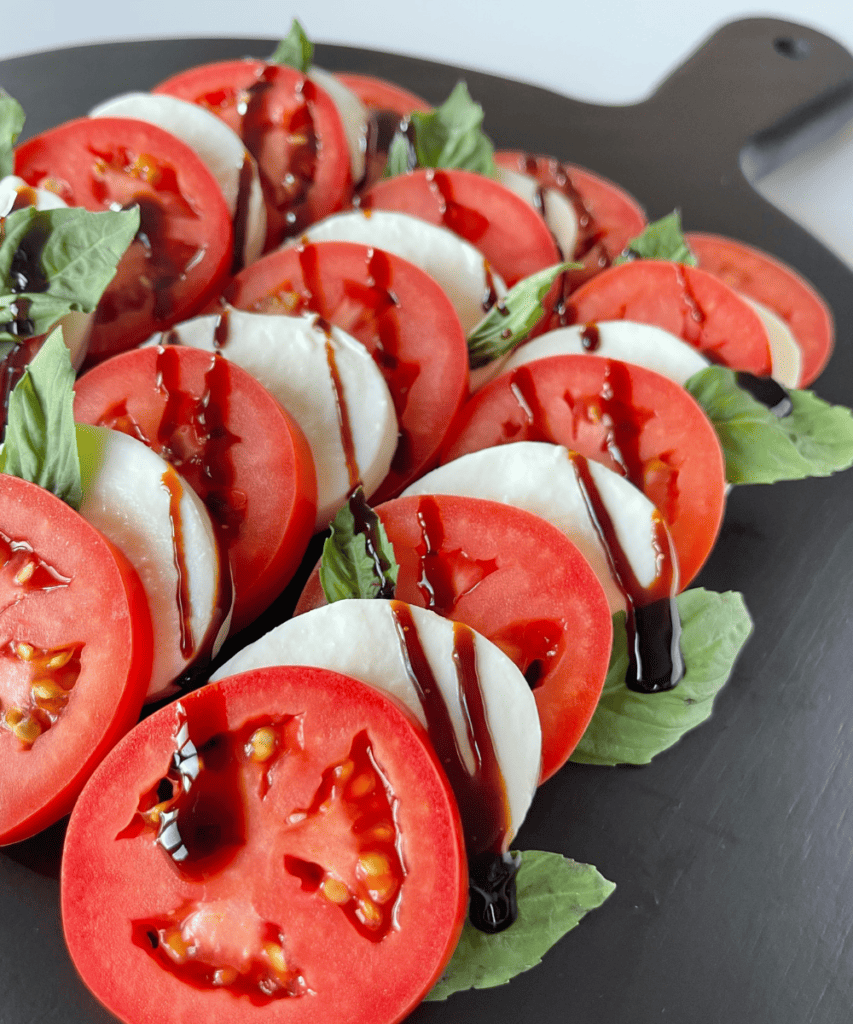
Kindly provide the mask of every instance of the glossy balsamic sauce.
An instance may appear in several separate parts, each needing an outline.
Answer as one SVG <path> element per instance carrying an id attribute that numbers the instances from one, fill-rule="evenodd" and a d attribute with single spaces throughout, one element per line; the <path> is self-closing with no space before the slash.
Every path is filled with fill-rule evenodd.
<path id="1" fill-rule="evenodd" d="M 196 247 L 180 243 L 169 236 L 169 219 L 161 203 L 152 197 L 140 196 L 135 201 L 140 213 L 140 225 L 136 237 L 145 250 L 149 285 L 154 297 L 153 314 L 156 320 L 165 321 L 172 318 L 174 308 L 172 290 L 184 277 L 189 269 L 205 252 Z"/>
<path id="2" fill-rule="evenodd" d="M 600 329 L 596 323 L 589 323 L 584 326 L 580 332 L 581 344 L 584 351 L 592 353 L 597 352 L 601 346 L 601 342 Z"/>
<path id="3" fill-rule="evenodd" d="M 162 475 L 161 482 L 169 497 L 169 512 L 173 550 L 173 558 L 177 576 L 176 587 L 176 601 L 179 617 L 179 640 L 181 652 L 185 659 L 191 658 L 195 651 L 195 645 L 192 628 L 192 604 L 189 589 L 189 583 L 181 512 L 180 507 L 183 489 L 177 474 L 170 466 Z"/>
<path id="4" fill-rule="evenodd" d="M 337 365 L 334 349 L 331 339 L 327 337 L 325 344 L 325 351 L 335 403 L 341 441 L 348 477 L 349 489 L 351 493 L 361 482 L 360 470 L 357 462 L 349 412 L 344 389 Z M 318 319 L 318 326 L 322 323 Z"/>
<path id="5" fill-rule="evenodd" d="M 250 153 L 245 151 L 239 174 L 237 195 L 233 219 L 234 239 L 232 265 L 232 274 L 236 274 L 245 266 L 245 250 L 247 239 L 248 224 L 252 187 L 254 176 L 254 165 Z"/>
<path id="6" fill-rule="evenodd" d="M 793 404 L 789 393 L 786 388 L 770 377 L 759 377 L 747 372 L 737 372 L 736 379 L 738 386 L 744 389 L 757 401 L 766 407 L 775 416 L 781 419 L 791 414 L 793 410 Z"/>
<path id="7" fill-rule="evenodd" d="M 381 582 L 374 598 L 390 599 L 394 597 L 395 585 L 390 574 L 392 566 L 382 550 L 383 546 L 379 531 L 380 519 L 366 501 L 362 487 L 357 487 L 347 502 L 353 518 L 353 531 L 363 537 L 367 553 L 373 563 L 375 576 Z"/>
<path id="8" fill-rule="evenodd" d="M 430 190 L 436 198 L 442 225 L 476 246 L 490 228 L 490 223 L 487 217 L 478 211 L 459 202 L 454 198 L 452 179 L 446 172 L 439 170 L 428 170 L 426 177 Z"/>
<path id="9" fill-rule="evenodd" d="M 453 623 L 453 660 L 458 683 L 458 692 L 466 723 L 468 741 L 474 757 L 474 772 L 469 771 L 458 742 L 449 711 L 422 645 L 409 606 L 392 600 L 391 609 L 407 674 L 417 693 L 426 719 L 428 732 L 456 796 L 463 825 L 469 864 L 478 865 L 478 877 L 487 881 L 489 874 L 481 865 L 506 861 L 504 847 L 508 841 L 511 825 L 506 785 L 498 762 L 486 716 L 481 685 L 477 669 L 473 630 L 461 623 Z M 473 900 L 474 915 L 471 923 L 483 930 L 501 930 L 513 922 L 500 913 L 511 911 L 511 901 L 495 893 L 494 898 Z"/>

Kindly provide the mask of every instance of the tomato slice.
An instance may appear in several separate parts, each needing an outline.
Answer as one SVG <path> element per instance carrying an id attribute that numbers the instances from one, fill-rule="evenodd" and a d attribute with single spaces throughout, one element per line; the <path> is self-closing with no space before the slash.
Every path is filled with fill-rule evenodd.
<path id="1" fill-rule="evenodd" d="M 266 256 L 237 275 L 225 295 L 235 307 L 258 312 L 296 314 L 310 310 L 353 336 L 369 350 L 382 371 L 394 400 L 400 435 L 391 470 L 372 500 L 377 503 L 394 496 L 437 461 L 437 454 L 451 422 L 468 393 L 468 357 L 466 341 L 455 310 L 441 288 L 423 271 L 397 256 L 356 243 L 320 242 L 284 249 Z"/>
<path id="2" fill-rule="evenodd" d="M 243 673 L 209 685 L 149 717 L 107 758 L 78 801 L 66 835 L 61 882 L 62 919 L 71 957 L 91 991 L 121 1020 L 207 1021 L 211 1024 L 328 1024 L 392 1024 L 407 1014 L 428 991 L 455 947 L 466 910 L 467 876 L 459 815 L 449 785 L 423 728 L 387 696 L 337 672 L 305 667 L 280 667 Z M 120 955 L 122 971 L 109 969 Z"/>
<path id="3" fill-rule="evenodd" d="M 510 442 L 543 441 L 561 444 L 624 475 L 654 503 L 670 531 L 678 555 L 680 589 L 686 587 L 700 569 L 713 546 L 722 521 L 726 488 L 724 458 L 715 430 L 702 409 L 682 387 L 655 372 L 620 361 L 588 355 L 568 355 L 548 358 L 524 365 L 491 382 L 466 403 L 440 458 L 446 463 L 467 453 Z"/>
<path id="4" fill-rule="evenodd" d="M 67 814 L 84 784 L 105 754 L 138 719 L 151 669 L 151 622 L 142 586 L 126 559 L 74 510 L 40 486 L 0 473 L 0 589 L 3 595 L 0 616 L 0 779 L 0 845 L 26 839 Z"/>
<path id="5" fill-rule="evenodd" d="M 612 637 L 612 620 L 605 592 L 585 558 L 559 529 L 534 514 L 509 505 L 483 499 L 444 495 L 401 497 L 375 507 L 393 547 L 399 568 L 395 597 L 467 625 L 497 645 L 514 661 L 533 689 L 542 728 L 541 783 L 564 765 L 589 723 L 601 693 L 608 668 Z M 309 579 L 296 607 L 295 615 L 326 603 L 316 570 Z"/>
<path id="6" fill-rule="evenodd" d="M 330 94 L 295 69 L 254 59 L 215 62 L 184 71 L 157 85 L 152 92 L 170 94 L 208 108 L 236 131 L 258 164 L 266 201 L 268 221 L 267 249 L 277 245 L 287 235 L 298 234 L 305 226 L 344 207 L 352 192 L 350 160 L 344 125 Z"/>
<path id="7" fill-rule="evenodd" d="M 700 268 L 717 277 L 738 292 L 767 307 L 787 325 L 801 350 L 802 362 L 799 386 L 805 387 L 816 379 L 828 362 L 834 346 L 834 326 L 831 311 L 810 284 L 792 268 L 763 252 L 738 241 L 716 235 L 692 232 L 685 235 L 688 244 L 699 260 Z"/>
<path id="8" fill-rule="evenodd" d="M 141 216 L 141 227 L 98 306 L 88 352 L 90 363 L 138 344 L 154 333 L 192 315 L 220 290 L 230 267 L 234 239 L 229 211 L 215 178 L 193 150 L 162 128 L 140 121 L 115 118 L 84 118 L 61 125 L 30 140 L 15 150 L 15 172 L 30 185 L 56 191 L 66 203 L 95 211 L 138 204 Z"/>
<path id="9" fill-rule="evenodd" d="M 472 172 L 453 169 L 422 169 L 379 182 L 361 196 L 362 209 L 381 209 L 406 213 L 455 232 L 477 248 L 496 272 L 512 287 L 518 280 L 560 262 L 560 254 L 552 235 L 539 213 L 522 199 L 497 181 Z"/>
<path id="10" fill-rule="evenodd" d="M 573 291 L 585 281 L 606 269 L 634 237 L 641 233 L 647 223 L 645 214 L 636 199 L 613 182 L 577 165 L 562 163 L 551 157 L 534 155 L 519 151 L 497 151 L 495 157 L 497 165 L 534 177 L 543 187 L 558 189 L 572 202 L 578 221 L 578 239 L 574 253 L 566 253 L 564 258 L 583 263 L 582 268 L 567 273 L 567 292 Z M 548 329 L 553 329 L 559 323 L 552 323 Z"/>
<path id="11" fill-rule="evenodd" d="M 233 631 L 252 622 L 288 584 L 313 533 L 316 510 L 316 480 L 311 452 L 301 429 L 257 380 L 234 363 L 196 349 L 169 346 L 140 349 L 111 358 L 78 379 L 74 408 L 76 421 L 111 427 L 140 439 L 173 465 L 201 497 L 230 559 L 234 586 Z"/>
<path id="12" fill-rule="evenodd" d="M 414 111 L 421 112 L 430 112 L 433 108 L 427 101 L 414 93 L 392 82 L 374 76 L 354 73 L 336 72 L 335 77 L 355 94 L 365 106 L 371 110 L 392 112 L 402 117 Z"/>
<path id="13" fill-rule="evenodd" d="M 611 268 L 589 281 L 572 294 L 565 311 L 565 322 L 582 324 L 610 320 L 631 320 L 661 327 L 690 344 L 712 361 L 759 376 L 769 376 L 771 371 L 771 355 L 766 331 L 757 313 L 730 287 L 704 270 L 672 262 L 648 260 L 638 260 Z"/>

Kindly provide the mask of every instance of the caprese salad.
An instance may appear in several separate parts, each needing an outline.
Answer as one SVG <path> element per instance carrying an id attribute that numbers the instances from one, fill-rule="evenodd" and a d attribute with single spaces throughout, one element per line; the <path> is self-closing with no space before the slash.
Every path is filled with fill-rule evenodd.
<path id="1" fill-rule="evenodd" d="M 69 950 L 82 979 L 109 1010 L 126 1023 L 211 1021 L 398 1022 L 423 999 L 504 982 L 528 967 L 614 889 L 592 866 L 512 845 L 538 788 L 572 759 L 596 765 L 644 764 L 706 719 L 752 627 L 741 595 L 689 588 L 718 538 L 728 486 L 828 474 L 853 465 L 853 416 L 805 391 L 831 357 L 832 318 L 819 296 L 788 267 L 735 241 L 682 231 L 677 214 L 651 225 L 622 187 L 543 155 L 496 151 L 481 130 L 482 110 L 461 83 L 438 109 L 387 81 L 315 69 L 311 45 L 297 23 L 272 56 L 191 68 L 145 93 L 108 97 L 88 115 L 17 145 L 24 115 L 11 97 L 0 97 L 0 336 L 5 434 L 0 461 L 0 655 L 0 843 L 20 842 L 70 812 L 62 871 L 62 914 Z M 547 891 L 548 928 L 536 916 Z"/>

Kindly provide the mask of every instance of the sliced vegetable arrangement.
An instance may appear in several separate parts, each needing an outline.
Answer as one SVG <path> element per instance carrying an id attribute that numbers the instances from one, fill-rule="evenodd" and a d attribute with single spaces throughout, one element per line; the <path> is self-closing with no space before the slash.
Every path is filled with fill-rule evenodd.
<path id="1" fill-rule="evenodd" d="M 572 760 L 592 765 L 645 764 L 707 719 L 752 626 L 742 595 L 687 588 L 709 556 L 724 518 L 727 485 L 827 475 L 853 465 L 853 416 L 806 391 L 832 354 L 831 316 L 807 283 L 771 258 L 731 240 L 682 232 L 678 214 L 647 226 L 640 206 L 615 183 L 542 155 L 495 151 L 464 83 L 437 109 L 389 82 L 314 69 L 312 46 L 297 23 L 272 56 L 189 69 L 145 94 L 123 96 L 14 148 L 24 117 L 11 97 L 0 98 L 0 161 L 10 178 L 0 243 L 0 338 L 7 426 L 0 460 L 0 655 L 0 844 L 24 840 L 71 811 L 62 870 L 62 919 L 73 962 L 98 999 L 125 1023 L 211 1021 L 400 1021 L 423 999 L 503 983 L 527 968 L 614 889 L 592 866 L 513 845 L 538 787 Z M 195 109 L 228 126 L 215 153 Z M 93 318 L 73 344 L 62 337 L 69 313 Z M 330 526 L 315 573 L 308 542 Z M 144 700 L 165 703 L 137 725 Z"/>

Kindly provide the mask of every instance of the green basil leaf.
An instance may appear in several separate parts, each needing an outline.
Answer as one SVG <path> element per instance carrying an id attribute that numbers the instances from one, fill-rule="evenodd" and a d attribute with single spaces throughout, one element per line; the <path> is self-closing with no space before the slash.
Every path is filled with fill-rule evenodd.
<path id="1" fill-rule="evenodd" d="M 308 72 L 313 60 L 314 46 L 307 36 L 298 20 L 294 17 L 288 34 L 278 45 L 273 53 L 268 59 L 268 63 L 289 66 L 304 74 Z"/>
<path id="2" fill-rule="evenodd" d="M 363 490 L 360 486 L 341 508 L 331 525 L 331 536 L 325 541 L 319 573 L 321 585 L 328 602 L 352 598 L 393 598 L 398 572 L 396 559 L 382 522 L 365 500 Z"/>
<path id="3" fill-rule="evenodd" d="M 80 503 L 82 495 L 80 466 L 73 414 L 73 388 L 75 377 L 68 350 L 63 340 L 60 328 L 50 334 L 12 391 L 9 400 L 7 427 L 0 459 L 0 471 L 37 484 L 50 491 L 76 509 Z"/>
<path id="4" fill-rule="evenodd" d="M 713 366 L 699 372 L 687 381 L 686 387 L 714 424 L 724 452 L 727 480 L 734 484 L 753 484 L 825 476 L 853 466 L 853 415 L 847 407 L 831 405 L 807 390 L 792 390 L 789 394 L 793 408 L 789 415 L 779 418 L 737 384 L 736 375 L 728 367 Z"/>
<path id="5" fill-rule="evenodd" d="M 542 301 L 557 278 L 568 269 L 578 269 L 581 265 L 567 262 L 547 268 L 519 281 L 505 296 L 492 306 L 482 321 L 476 326 L 468 337 L 469 365 L 471 369 L 476 369 L 511 351 L 525 339 L 544 313 Z"/>
<path id="6" fill-rule="evenodd" d="M 455 992 L 472 988 L 487 988 L 503 984 L 539 963 L 544 955 L 562 936 L 575 927 L 587 912 L 600 906 L 615 889 L 615 885 L 603 877 L 593 866 L 577 863 L 558 854 L 536 851 L 523 851 L 521 867 L 517 876 L 518 917 L 514 924 L 501 933 L 489 935 L 479 931 L 466 921 L 458 946 L 445 971 L 426 998 L 430 1000 L 443 1000 Z"/>
<path id="7" fill-rule="evenodd" d="M 612 261 L 617 265 L 638 258 L 668 261 L 694 266 L 698 265 L 698 260 L 688 246 L 682 231 L 680 212 L 676 210 L 660 219 L 649 224 L 640 235 L 629 242 L 624 253 Z"/>
<path id="8" fill-rule="evenodd" d="M 682 680 L 673 690 L 649 694 L 638 693 L 628 689 L 624 682 L 628 664 L 628 653 L 624 611 L 614 615 L 614 639 L 610 665 L 603 693 L 589 726 L 571 757 L 572 761 L 594 765 L 647 764 L 658 754 L 674 745 L 685 733 L 697 727 L 711 715 L 714 698 L 728 679 L 735 661 L 752 630 L 752 623 L 741 594 L 734 592 L 717 593 L 698 588 L 678 594 L 677 602 L 682 624 L 681 645 L 687 672 Z"/>
<path id="9" fill-rule="evenodd" d="M 67 313 L 71 311 L 93 312 L 115 272 L 117 265 L 139 228 L 139 212 L 137 208 L 121 211 L 90 212 L 81 208 L 42 210 L 26 207 L 5 217 L 5 232 L 0 249 L 0 341 L 18 341 L 15 319 L 22 312 L 32 324 L 31 335 L 45 334 Z M 22 290 L 14 272 L 14 259 L 19 250 L 28 253 L 41 269 L 47 282 L 47 289 Z"/>
<path id="10" fill-rule="evenodd" d="M 19 103 L 4 90 L 0 88 L 0 178 L 10 175 L 14 173 L 14 145 L 24 126 L 25 118 L 23 109 Z"/>
<path id="11" fill-rule="evenodd" d="M 465 169 L 491 177 L 495 177 L 494 146 L 481 129 L 484 114 L 483 108 L 472 99 L 464 82 L 459 82 L 444 103 L 431 112 L 412 112 L 409 116 L 409 125 L 407 134 L 400 128 L 392 141 L 384 176 L 389 177 L 412 170 L 416 167 Z"/>

